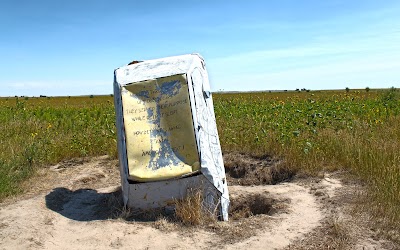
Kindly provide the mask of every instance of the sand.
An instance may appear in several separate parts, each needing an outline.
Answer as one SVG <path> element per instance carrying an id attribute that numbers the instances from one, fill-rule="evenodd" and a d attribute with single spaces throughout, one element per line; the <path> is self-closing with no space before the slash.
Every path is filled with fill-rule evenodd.
<path id="1" fill-rule="evenodd" d="M 217 222 L 217 227 L 231 229 L 240 230 L 241 223 L 248 226 L 242 230 L 252 230 L 245 238 L 234 234 L 221 236 L 221 230 L 209 230 L 213 227 L 184 227 L 162 219 L 154 221 L 126 220 L 120 214 L 115 216 L 111 198 L 118 195 L 119 175 L 115 160 L 109 160 L 107 156 L 63 163 L 41 170 L 35 178 L 24 185 L 31 186 L 31 191 L 13 199 L 6 200 L 0 206 L 0 249 L 217 249 L 306 249 L 333 244 L 317 237 L 323 237 L 324 224 L 335 212 L 329 208 L 330 201 L 335 201 L 335 195 L 343 195 L 344 186 L 339 179 L 328 175 L 319 180 L 285 182 L 275 185 L 229 186 L 232 198 L 253 194 L 265 194 L 280 202 L 282 210 L 278 205 L 274 213 L 260 215 L 236 221 L 224 222 Z M 367 236 L 355 239 L 349 235 L 347 247 L 363 249 L 386 248 L 394 247 L 390 243 L 380 240 L 373 240 Z M 311 242 L 304 239 L 317 238 Z M 248 224 L 245 220 L 252 221 Z"/>

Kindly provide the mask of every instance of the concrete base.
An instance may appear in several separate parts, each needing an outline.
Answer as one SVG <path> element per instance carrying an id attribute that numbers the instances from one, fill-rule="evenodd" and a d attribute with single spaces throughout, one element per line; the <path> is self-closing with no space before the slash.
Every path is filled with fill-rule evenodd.
<path id="1" fill-rule="evenodd" d="M 128 184 L 128 189 L 123 191 L 128 193 L 123 196 L 128 197 L 127 206 L 136 209 L 146 209 L 167 207 L 173 205 L 173 200 L 184 198 L 190 189 L 199 189 L 203 191 L 204 199 L 204 203 L 209 211 L 215 211 L 220 209 L 220 205 L 221 193 L 201 174 L 179 179 L 174 179 L 162 181 L 142 183 Z M 221 214 L 218 210 L 218 214 Z"/>

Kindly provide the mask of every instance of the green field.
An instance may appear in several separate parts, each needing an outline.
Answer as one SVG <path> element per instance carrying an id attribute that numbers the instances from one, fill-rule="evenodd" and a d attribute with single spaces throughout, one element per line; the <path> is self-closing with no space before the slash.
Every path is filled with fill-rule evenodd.
<path id="1" fill-rule="evenodd" d="M 258 156 L 269 155 L 282 159 L 286 169 L 295 174 L 317 176 L 325 171 L 345 170 L 351 178 L 361 180 L 367 188 L 372 214 L 383 223 L 390 226 L 400 226 L 400 92 L 393 88 L 388 90 L 330 91 L 216 94 L 213 95 L 217 122 L 223 152 L 239 152 Z M 78 157 L 102 155 L 107 154 L 117 158 L 114 109 L 112 96 L 95 96 L 89 97 L 0 98 L 0 200 L 23 192 L 20 184 L 34 174 L 36 169 L 56 163 L 62 160 Z"/>
<path id="2" fill-rule="evenodd" d="M 38 167 L 54 164 L 62 160 L 77 157 L 109 154 L 116 157 L 116 150 L 115 117 L 112 96 L 97 96 L 92 98 L 86 97 L 16 98 L 0 98 L 0 105 L 0 147 L 0 199 L 22 192 L 20 183 L 33 174 Z"/>

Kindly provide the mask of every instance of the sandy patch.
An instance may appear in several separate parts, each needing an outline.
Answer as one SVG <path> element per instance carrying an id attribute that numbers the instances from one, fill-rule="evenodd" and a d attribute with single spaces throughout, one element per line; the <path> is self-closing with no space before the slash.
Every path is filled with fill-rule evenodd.
<path id="1" fill-rule="evenodd" d="M 106 157 L 100 157 L 78 161 L 65 162 L 42 170 L 27 185 L 32 188 L 25 195 L 3 202 L 0 206 L 0 249 L 213 249 L 217 247 L 225 249 L 306 249 L 338 245 L 336 241 L 328 241 L 321 237 L 321 232 L 329 232 L 333 215 L 339 223 L 351 221 L 351 217 L 341 206 L 341 197 L 350 191 L 337 178 L 330 176 L 317 180 L 303 180 L 299 182 L 285 182 L 274 185 L 251 185 L 243 186 L 235 185 L 229 187 L 232 200 L 240 201 L 251 195 L 261 195 L 267 197 L 271 202 L 268 212 L 228 222 L 217 222 L 211 225 L 200 227 L 192 227 L 182 226 L 162 218 L 155 221 L 135 220 L 125 220 L 119 207 L 113 203 L 120 196 L 117 162 Z M 343 238 L 349 242 L 346 246 L 361 248 L 393 246 L 387 243 L 368 238 L 359 241 L 350 236 Z M 240 183 L 239 176 L 235 176 L 236 183 Z"/>

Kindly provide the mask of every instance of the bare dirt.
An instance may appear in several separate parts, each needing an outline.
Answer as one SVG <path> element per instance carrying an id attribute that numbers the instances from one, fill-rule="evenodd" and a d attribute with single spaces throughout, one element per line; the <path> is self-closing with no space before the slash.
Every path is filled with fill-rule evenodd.
<path id="1" fill-rule="evenodd" d="M 253 157 L 237 154 L 227 154 L 225 158 L 231 201 L 230 222 L 212 222 L 197 226 L 185 226 L 167 216 L 150 216 L 136 215 L 124 208 L 121 203 L 120 180 L 117 160 L 104 157 L 77 159 L 60 163 L 55 166 L 41 169 L 36 176 L 25 183 L 27 192 L 20 196 L 9 199 L 0 204 L 0 249 L 213 249 L 217 248 L 228 249 L 398 249 L 398 245 L 381 239 L 368 227 L 368 223 L 361 223 L 356 219 L 354 205 L 358 190 L 362 189 L 359 183 L 348 181 L 339 173 L 326 174 L 319 178 L 295 179 L 293 174 L 281 167 L 279 161 L 270 157 Z"/>

